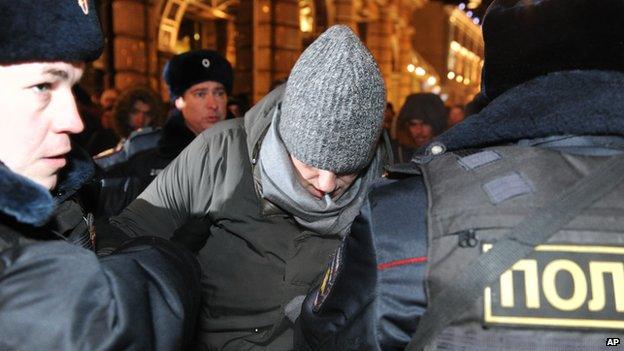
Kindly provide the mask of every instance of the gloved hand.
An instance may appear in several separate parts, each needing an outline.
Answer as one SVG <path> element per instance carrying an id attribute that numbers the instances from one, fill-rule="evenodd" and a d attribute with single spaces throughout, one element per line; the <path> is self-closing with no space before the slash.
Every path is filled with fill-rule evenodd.
<path id="1" fill-rule="evenodd" d="M 103 257 L 109 255 L 120 246 L 131 238 L 120 229 L 112 224 L 106 219 L 96 221 L 95 226 L 95 247 L 97 256 Z"/>

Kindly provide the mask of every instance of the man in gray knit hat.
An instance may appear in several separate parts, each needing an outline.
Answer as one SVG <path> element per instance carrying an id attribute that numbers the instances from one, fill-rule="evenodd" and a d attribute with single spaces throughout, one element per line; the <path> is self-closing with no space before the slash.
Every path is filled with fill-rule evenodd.
<path id="1" fill-rule="evenodd" d="M 370 53 L 347 26 L 334 26 L 321 35 L 302 55 L 292 70 L 287 85 L 276 88 L 247 113 L 244 119 L 225 120 L 199 135 L 124 212 L 110 221 L 131 237 L 152 234 L 185 242 L 197 252 L 203 270 L 204 308 L 199 322 L 198 345 L 207 349 L 247 350 L 251 349 L 292 350 L 292 323 L 298 316 L 303 296 L 319 278 L 322 269 L 349 229 L 372 182 L 380 176 L 386 153 L 385 146 L 379 144 L 385 101 L 385 87 L 378 68 Z"/>

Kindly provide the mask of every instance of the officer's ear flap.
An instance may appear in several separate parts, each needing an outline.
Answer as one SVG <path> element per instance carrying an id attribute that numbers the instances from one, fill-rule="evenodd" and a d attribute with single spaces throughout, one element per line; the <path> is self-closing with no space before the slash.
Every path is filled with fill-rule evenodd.
<path id="1" fill-rule="evenodd" d="M 182 110 L 185 106 L 185 102 L 183 97 L 177 97 L 174 102 L 175 106 L 178 110 Z"/>

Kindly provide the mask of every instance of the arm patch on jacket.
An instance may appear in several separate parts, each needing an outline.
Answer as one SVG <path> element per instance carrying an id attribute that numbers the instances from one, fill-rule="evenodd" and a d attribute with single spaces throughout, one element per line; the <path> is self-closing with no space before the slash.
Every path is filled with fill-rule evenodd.
<path id="1" fill-rule="evenodd" d="M 313 308 L 314 312 L 318 312 L 322 306 L 322 305 L 330 293 L 339 273 L 342 264 L 345 241 L 344 240 L 335 253 L 328 267 L 325 272 L 322 280 L 318 290 L 314 299 Z"/>

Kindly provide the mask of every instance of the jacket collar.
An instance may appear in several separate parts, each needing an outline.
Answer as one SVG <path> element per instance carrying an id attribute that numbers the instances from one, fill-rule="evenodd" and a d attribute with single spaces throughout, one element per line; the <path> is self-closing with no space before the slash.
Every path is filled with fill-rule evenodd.
<path id="1" fill-rule="evenodd" d="M 246 114 L 244 118 L 244 124 L 247 137 L 247 146 L 250 159 L 253 165 L 258 156 L 260 145 L 272 121 L 273 115 L 281 103 L 285 90 L 286 84 L 283 84 L 276 88 L 266 96 L 255 106 L 249 111 Z"/>
<path id="2" fill-rule="evenodd" d="M 495 99 L 479 113 L 471 116 L 434 140 L 434 142 L 442 143 L 450 151 L 461 149 L 482 147 L 515 142 L 522 139 L 533 139 L 556 135 L 624 135 L 624 73 L 609 71 L 564 71 L 539 77 L 514 88 Z M 422 148 L 418 153 L 424 153 L 426 149 Z"/>
<path id="3" fill-rule="evenodd" d="M 181 111 L 176 109 L 166 123 L 163 128 L 162 136 L 158 143 L 158 153 L 165 158 L 174 158 L 193 141 L 196 136 L 185 124 Z"/>
<path id="4" fill-rule="evenodd" d="M 82 150 L 74 147 L 70 153 L 68 165 L 60 171 L 58 184 L 53 192 L 54 196 L 47 189 L 24 177 L 13 172 L 0 162 L 0 213 L 14 218 L 21 223 L 37 226 L 43 225 L 50 217 L 58 204 L 74 194 L 94 173 L 93 165 L 88 155 Z"/>

